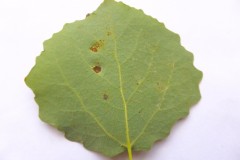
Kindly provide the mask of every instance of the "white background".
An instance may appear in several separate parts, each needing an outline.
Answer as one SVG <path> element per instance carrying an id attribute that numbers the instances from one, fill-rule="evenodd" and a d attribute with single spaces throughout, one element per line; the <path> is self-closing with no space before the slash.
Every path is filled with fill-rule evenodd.
<path id="1" fill-rule="evenodd" d="M 189 116 L 175 125 L 169 137 L 161 142 L 157 142 L 150 151 L 134 154 L 135 160 L 240 160 L 240 0 L 235 0 L 123 0 L 127 4 L 144 10 L 146 14 L 150 15 L 165 23 L 166 27 L 175 32 L 180 34 L 183 45 L 195 55 L 194 65 L 204 72 L 204 76 L 200 86 L 202 95 L 201 101 L 192 108 Z M 37 1 L 29 0 L 0 0 L 0 160 L 110 160 L 110 159 L 93 152 L 87 150 L 80 144 L 66 140 L 63 134 L 44 123 L 38 117 L 38 107 L 34 101 L 34 95 L 24 82 L 24 78 L 28 73 L 35 63 L 35 57 L 39 55 L 43 48 L 41 42 L 50 38 L 52 34 L 59 31 L 65 23 L 85 18 L 86 14 L 94 11 L 102 1 L 98 0 L 41 0 Z M 126 154 L 113 159 L 115 160 L 126 160 Z"/>

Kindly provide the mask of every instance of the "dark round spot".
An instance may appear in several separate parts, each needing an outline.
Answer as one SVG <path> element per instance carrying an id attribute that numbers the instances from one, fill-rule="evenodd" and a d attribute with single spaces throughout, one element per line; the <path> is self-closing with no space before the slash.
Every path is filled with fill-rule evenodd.
<path id="1" fill-rule="evenodd" d="M 95 73 L 100 73 L 101 71 L 101 67 L 99 66 L 95 66 L 94 65 L 93 70 Z"/>
<path id="2" fill-rule="evenodd" d="M 107 100 L 108 99 L 108 95 L 106 94 L 104 94 L 103 97 L 104 100 Z"/>

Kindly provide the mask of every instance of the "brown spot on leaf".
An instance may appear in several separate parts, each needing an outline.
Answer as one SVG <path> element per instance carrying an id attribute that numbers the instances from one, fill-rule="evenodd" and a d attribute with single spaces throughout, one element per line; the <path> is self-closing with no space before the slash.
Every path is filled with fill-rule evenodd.
<path id="1" fill-rule="evenodd" d="M 108 95 L 107 94 L 103 94 L 103 99 L 106 100 L 108 99 Z"/>
<path id="2" fill-rule="evenodd" d="M 100 73 L 101 71 L 101 67 L 99 66 L 95 66 L 92 68 L 95 73 Z"/>
<path id="3" fill-rule="evenodd" d="M 94 52 L 98 52 L 100 48 L 104 45 L 104 40 L 100 40 L 94 43 L 93 44 L 90 48 L 90 50 Z"/>
<path id="4" fill-rule="evenodd" d="M 90 49 L 91 51 L 96 52 L 98 51 L 97 48 L 92 46 Z"/>
<path id="5" fill-rule="evenodd" d="M 112 32 L 108 31 L 107 34 L 108 36 L 112 35 Z"/>
<path id="6" fill-rule="evenodd" d="M 92 14 L 89 13 L 85 16 L 88 17 Z"/>

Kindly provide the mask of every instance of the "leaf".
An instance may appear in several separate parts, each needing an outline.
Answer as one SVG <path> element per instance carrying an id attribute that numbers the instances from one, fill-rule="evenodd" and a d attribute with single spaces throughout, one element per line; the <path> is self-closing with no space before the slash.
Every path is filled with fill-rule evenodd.
<path id="1" fill-rule="evenodd" d="M 105 0 L 96 11 L 91 14 L 84 20 L 66 24 L 61 32 L 54 34 L 52 38 L 44 43 L 44 50 L 38 58 L 34 67 L 26 78 L 26 83 L 35 93 L 35 99 L 40 109 L 40 119 L 64 132 L 67 139 L 82 143 L 87 149 L 98 152 L 111 157 L 119 154 L 127 150 L 130 160 L 132 159 L 132 151 L 148 150 L 155 141 L 165 138 L 176 121 L 187 115 L 190 107 L 200 99 L 198 86 L 203 74 L 193 66 L 193 55 L 182 47 L 178 35 L 166 29 L 162 23 L 144 14 L 141 10 L 137 10 L 115 0 Z"/>

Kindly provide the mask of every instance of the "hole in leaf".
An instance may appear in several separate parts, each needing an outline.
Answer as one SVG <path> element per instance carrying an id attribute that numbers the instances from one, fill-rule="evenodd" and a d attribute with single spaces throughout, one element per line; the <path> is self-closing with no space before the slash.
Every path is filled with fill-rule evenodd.
<path id="1" fill-rule="evenodd" d="M 97 73 L 101 72 L 101 67 L 99 66 L 94 66 L 93 69 L 94 72 Z"/>
<path id="2" fill-rule="evenodd" d="M 106 94 L 104 94 L 103 97 L 104 100 L 107 100 L 108 99 L 108 95 Z"/>

